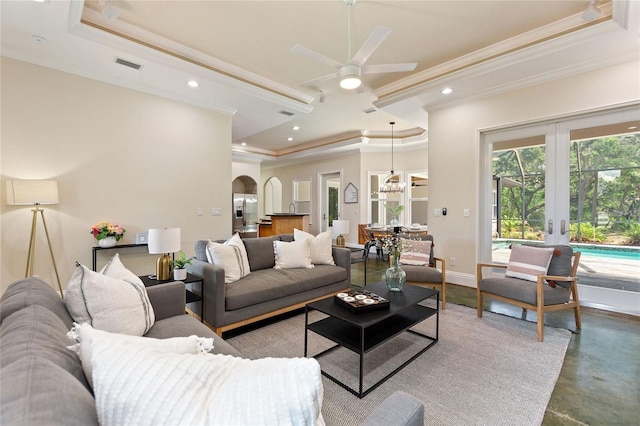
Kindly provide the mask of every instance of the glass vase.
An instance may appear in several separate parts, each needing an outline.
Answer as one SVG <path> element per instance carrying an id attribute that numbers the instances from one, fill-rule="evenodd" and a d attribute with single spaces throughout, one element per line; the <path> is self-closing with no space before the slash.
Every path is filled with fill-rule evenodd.
<path id="1" fill-rule="evenodd" d="M 392 266 L 386 270 L 385 278 L 388 289 L 393 292 L 400 292 L 403 290 L 406 280 L 406 275 L 405 271 L 400 268 L 398 264 L 399 260 L 399 256 L 392 256 L 393 266 Z"/>

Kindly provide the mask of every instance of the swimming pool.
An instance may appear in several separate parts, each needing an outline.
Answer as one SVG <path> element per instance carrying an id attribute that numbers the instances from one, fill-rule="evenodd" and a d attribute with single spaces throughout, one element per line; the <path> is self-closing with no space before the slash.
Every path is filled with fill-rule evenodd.
<path id="1" fill-rule="evenodd" d="M 574 250 L 588 255 L 601 257 L 621 259 L 634 260 L 640 261 L 640 247 L 630 246 L 608 245 L 602 245 L 579 243 L 570 243 Z M 519 244 L 524 243 L 542 243 L 537 241 L 513 240 L 498 239 L 493 241 L 492 248 L 494 250 L 507 248 L 513 243 Z"/>

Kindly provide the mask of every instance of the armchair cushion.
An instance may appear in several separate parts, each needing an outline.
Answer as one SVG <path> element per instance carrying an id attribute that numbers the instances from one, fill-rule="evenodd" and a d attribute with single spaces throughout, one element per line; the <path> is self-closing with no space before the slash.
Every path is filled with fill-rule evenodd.
<path id="1" fill-rule="evenodd" d="M 426 241 L 402 239 L 402 245 L 409 249 L 401 253 L 399 263 L 403 265 L 420 265 L 424 266 L 430 264 L 432 241 Z"/>
<path id="2" fill-rule="evenodd" d="M 537 283 L 508 277 L 483 278 L 478 284 L 480 290 L 486 292 L 499 295 L 533 305 L 537 305 Z M 562 304 L 568 302 L 570 297 L 569 291 L 563 287 L 555 288 L 543 284 L 544 300 L 544 306 L 549 305 Z"/>
<path id="3" fill-rule="evenodd" d="M 431 267 L 419 265 L 401 265 L 401 269 L 405 270 L 407 282 L 417 282 L 434 283 L 438 283 L 442 282 L 442 274 L 439 270 L 434 267 Z"/>
<path id="4" fill-rule="evenodd" d="M 536 282 L 538 276 L 547 274 L 552 255 L 553 257 L 554 248 L 548 247 L 538 247 L 526 246 L 514 244 L 512 247 L 506 273 L 507 277 L 519 278 L 524 280 Z"/>

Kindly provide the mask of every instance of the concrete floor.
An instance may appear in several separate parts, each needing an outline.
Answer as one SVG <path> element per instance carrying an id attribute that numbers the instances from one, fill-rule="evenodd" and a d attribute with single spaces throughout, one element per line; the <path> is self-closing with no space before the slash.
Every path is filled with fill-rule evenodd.
<path id="1" fill-rule="evenodd" d="M 572 309 L 545 314 L 545 325 L 570 329 L 573 333 L 562 369 L 545 414 L 543 425 L 640 425 L 640 317 L 614 313 L 582 307 L 582 331 L 577 335 Z M 477 307 L 475 289 L 451 284 L 447 286 L 447 302 L 473 307 Z M 521 319 L 522 309 L 486 298 L 484 310 L 515 317 Z M 375 256 L 370 256 L 367 265 L 367 284 L 382 280 L 388 263 L 376 260 Z M 360 286 L 364 285 L 364 263 L 353 263 L 352 268 L 352 284 Z M 526 321 L 536 322 L 535 312 L 528 311 Z"/>

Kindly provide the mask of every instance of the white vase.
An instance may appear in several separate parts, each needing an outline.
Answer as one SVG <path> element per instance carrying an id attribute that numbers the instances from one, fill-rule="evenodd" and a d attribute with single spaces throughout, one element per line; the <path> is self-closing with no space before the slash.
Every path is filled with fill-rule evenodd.
<path id="1" fill-rule="evenodd" d="M 173 272 L 174 280 L 185 280 L 187 277 L 187 270 L 185 269 L 174 269 Z"/>
<path id="2" fill-rule="evenodd" d="M 116 244 L 116 238 L 112 236 L 111 236 L 103 238 L 104 239 L 98 240 L 98 245 L 102 248 L 107 248 L 114 247 Z"/>

